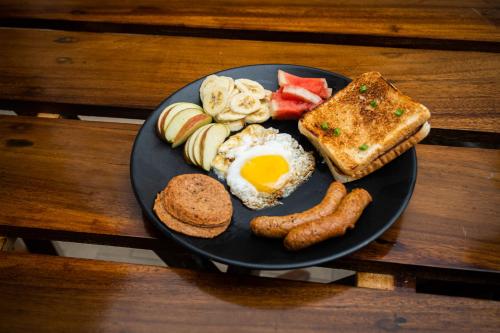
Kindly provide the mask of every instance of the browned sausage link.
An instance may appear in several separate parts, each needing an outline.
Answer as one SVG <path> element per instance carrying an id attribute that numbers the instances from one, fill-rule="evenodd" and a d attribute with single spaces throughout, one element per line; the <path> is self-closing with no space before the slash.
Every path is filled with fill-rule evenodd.
<path id="1" fill-rule="evenodd" d="M 332 214 L 310 222 L 301 225 L 291 230 L 284 239 L 284 245 L 289 250 L 299 250 L 330 238 L 345 234 L 347 228 L 353 228 L 365 208 L 372 200 L 370 195 L 365 189 L 355 189 L 343 198 L 337 210 Z"/>
<path id="2" fill-rule="evenodd" d="M 325 196 L 319 204 L 306 211 L 284 216 L 262 216 L 254 218 L 251 222 L 251 229 L 253 233 L 259 236 L 274 238 L 283 238 L 293 228 L 303 223 L 305 223 L 333 213 L 346 193 L 346 188 L 341 182 L 333 182 L 329 187 Z"/>

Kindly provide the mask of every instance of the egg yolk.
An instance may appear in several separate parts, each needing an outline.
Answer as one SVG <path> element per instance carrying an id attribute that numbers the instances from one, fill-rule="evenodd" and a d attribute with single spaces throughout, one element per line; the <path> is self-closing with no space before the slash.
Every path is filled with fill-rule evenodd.
<path id="1" fill-rule="evenodd" d="M 283 175 L 287 174 L 289 170 L 289 165 L 286 159 L 280 155 L 263 155 L 261 156 L 257 156 L 246 161 L 240 170 L 241 176 L 255 187 L 260 192 L 273 193 L 276 189 L 275 185 Z"/>

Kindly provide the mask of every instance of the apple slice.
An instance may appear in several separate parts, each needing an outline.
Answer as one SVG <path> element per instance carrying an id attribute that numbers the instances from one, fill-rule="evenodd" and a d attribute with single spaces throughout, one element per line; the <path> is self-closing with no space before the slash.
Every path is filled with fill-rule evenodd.
<path id="1" fill-rule="evenodd" d="M 203 127 L 200 127 L 189 137 L 184 147 L 184 156 L 187 162 L 191 164 L 195 164 L 194 157 L 193 149 L 194 143 L 198 135 L 203 131 Z"/>
<path id="2" fill-rule="evenodd" d="M 215 124 L 209 124 L 199 128 L 200 132 L 197 136 L 193 144 L 191 153 L 193 158 L 192 159 L 192 160 L 195 165 L 202 166 L 202 142 L 205 135 L 208 130 L 209 129 L 213 126 L 215 126 Z"/>
<path id="3" fill-rule="evenodd" d="M 192 133 L 199 128 L 204 125 L 211 123 L 212 117 L 207 114 L 203 113 L 199 114 L 193 116 L 187 120 L 178 132 L 174 138 L 172 147 L 175 148 L 185 142 Z M 180 113 L 175 119 L 181 115 Z"/>
<path id="4" fill-rule="evenodd" d="M 186 143 L 183 148 L 183 156 L 185 160 L 188 164 L 192 164 L 192 161 L 190 160 L 189 153 L 189 142 L 190 144 L 189 138 L 191 138 L 191 135 L 186 142 Z"/>
<path id="5" fill-rule="evenodd" d="M 158 118 L 157 122 L 156 131 L 158 135 L 161 139 L 165 141 L 165 124 L 166 118 L 170 111 L 176 106 L 180 104 L 182 104 L 182 102 L 177 102 L 179 103 L 174 103 L 169 105 L 163 110 Z"/>
<path id="6" fill-rule="evenodd" d="M 184 102 L 180 102 L 178 103 L 174 103 L 173 107 L 168 110 L 163 121 L 163 128 L 166 129 L 166 128 L 170 123 L 172 119 L 175 115 L 183 110 L 188 109 L 197 109 L 203 112 L 203 109 L 199 105 L 192 103 Z"/>
<path id="7" fill-rule="evenodd" d="M 191 152 L 195 140 L 200 131 L 200 129 L 197 129 L 188 139 L 185 145 L 184 146 L 184 157 L 186 161 L 190 164 L 194 164 L 194 159 Z"/>
<path id="8" fill-rule="evenodd" d="M 165 137 L 168 142 L 173 142 L 175 138 L 182 128 L 190 118 L 204 113 L 197 109 L 184 109 L 176 114 L 171 120 L 165 129 Z"/>
<path id="9" fill-rule="evenodd" d="M 223 143 L 227 136 L 227 129 L 225 125 L 219 124 L 215 124 L 207 130 L 203 135 L 201 143 L 202 158 L 201 165 L 204 170 L 210 171 L 212 164 L 212 162 L 216 155 L 221 144 Z"/>

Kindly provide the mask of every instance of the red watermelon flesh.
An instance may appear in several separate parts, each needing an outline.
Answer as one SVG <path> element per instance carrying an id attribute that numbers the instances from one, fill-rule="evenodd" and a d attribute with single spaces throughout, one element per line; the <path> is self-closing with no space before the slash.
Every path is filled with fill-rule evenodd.
<path id="1" fill-rule="evenodd" d="M 300 100 L 304 102 L 309 103 L 316 105 L 321 103 L 323 101 L 321 97 L 304 88 L 300 86 L 290 85 L 285 85 L 282 90 L 282 97 L 285 99 Z"/>
<path id="2" fill-rule="evenodd" d="M 281 70 L 278 70 L 278 82 L 281 88 L 288 85 L 293 85 L 302 87 L 323 98 L 327 98 L 331 96 L 326 79 L 322 78 L 307 78 L 299 77 Z"/>
<path id="3" fill-rule="evenodd" d="M 283 120 L 288 119 L 299 119 L 301 115 L 312 107 L 312 104 L 303 102 L 301 101 L 286 99 L 283 96 L 281 90 L 277 90 L 279 91 L 272 94 L 271 105 L 271 112 L 273 119 Z"/>

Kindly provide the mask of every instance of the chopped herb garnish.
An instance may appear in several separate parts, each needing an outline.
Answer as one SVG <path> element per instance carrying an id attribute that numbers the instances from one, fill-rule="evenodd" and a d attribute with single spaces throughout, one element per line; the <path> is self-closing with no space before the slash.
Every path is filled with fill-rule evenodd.
<path id="1" fill-rule="evenodd" d="M 360 146 L 359 145 L 359 150 L 364 151 L 366 151 L 368 149 L 368 145 L 364 144 Z"/>
<path id="2" fill-rule="evenodd" d="M 336 127 L 338 128 L 334 128 L 333 131 L 333 135 L 335 136 L 339 136 L 341 132 L 340 128 Z"/>
<path id="3" fill-rule="evenodd" d="M 329 126 L 327 122 L 322 122 L 324 123 L 320 123 L 322 124 L 320 125 L 323 130 L 328 130 L 329 128 Z"/>
<path id="4" fill-rule="evenodd" d="M 363 84 L 364 85 L 361 85 L 359 90 L 361 94 L 362 93 L 365 93 L 367 90 L 367 86 Z"/>
<path id="5" fill-rule="evenodd" d="M 399 117 L 404 114 L 405 110 L 401 108 L 398 108 L 395 112 L 394 114 Z"/>
<path id="6" fill-rule="evenodd" d="M 377 101 L 376 100 L 372 100 L 370 103 L 370 104 L 373 108 L 377 107 Z"/>

